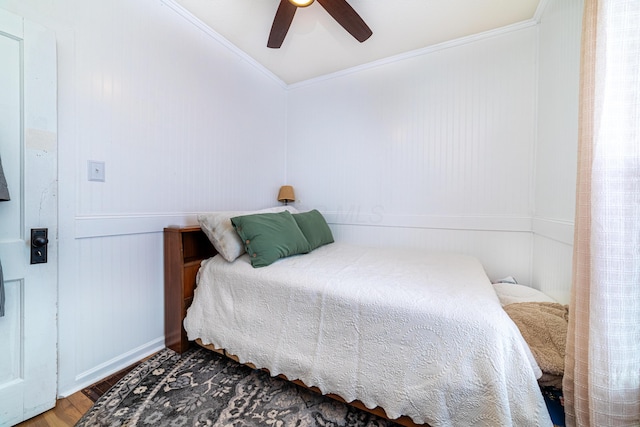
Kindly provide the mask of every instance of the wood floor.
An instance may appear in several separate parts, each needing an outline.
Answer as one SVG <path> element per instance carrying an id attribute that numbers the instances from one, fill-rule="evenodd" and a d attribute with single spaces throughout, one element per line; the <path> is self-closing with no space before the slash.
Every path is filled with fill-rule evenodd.
<path id="1" fill-rule="evenodd" d="M 73 427 L 78 420 L 90 409 L 94 402 L 86 396 L 80 391 L 68 397 L 58 400 L 55 408 L 17 425 L 19 427 Z"/>
<path id="2" fill-rule="evenodd" d="M 54 408 L 44 413 L 18 424 L 16 427 L 73 427 L 80 419 L 92 406 L 95 401 L 107 391 L 136 366 L 141 362 L 138 362 L 106 378 L 101 381 L 86 388 L 66 398 L 59 399 Z M 141 361 L 147 360 L 150 356 Z"/>

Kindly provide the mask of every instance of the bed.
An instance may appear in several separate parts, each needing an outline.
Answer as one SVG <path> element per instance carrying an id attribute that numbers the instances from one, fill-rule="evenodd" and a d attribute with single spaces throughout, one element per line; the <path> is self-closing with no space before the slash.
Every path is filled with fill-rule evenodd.
<path id="1" fill-rule="evenodd" d="M 263 369 L 407 425 L 488 425 L 546 426 L 551 424 L 537 381 L 542 373 L 517 328 L 504 311 L 491 284 L 478 260 L 465 255 L 364 247 L 338 242 L 325 242 L 312 232 L 308 240 L 318 244 L 310 250 L 297 248 L 291 254 L 279 247 L 280 254 L 265 266 L 253 266 L 260 234 L 244 237 L 237 229 L 250 229 L 251 223 L 229 228 L 228 219 L 263 216 L 302 217 L 301 213 L 289 210 L 276 212 L 223 212 L 199 218 L 202 229 L 215 248 L 206 248 L 199 264 L 193 300 L 186 315 L 182 340 L 188 340 L 234 357 L 238 361 Z M 222 244 L 220 237 L 235 239 L 232 243 Z M 283 233 L 279 231 L 266 239 L 271 240 Z M 298 222 L 301 231 L 306 224 Z"/>

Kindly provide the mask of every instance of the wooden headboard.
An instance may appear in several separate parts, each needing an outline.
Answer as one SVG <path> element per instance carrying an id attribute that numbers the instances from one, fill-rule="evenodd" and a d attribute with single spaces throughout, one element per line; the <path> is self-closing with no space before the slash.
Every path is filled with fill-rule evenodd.
<path id="1" fill-rule="evenodd" d="M 196 277 L 201 261 L 214 256 L 217 252 L 199 226 L 191 226 L 189 227 L 170 227 L 164 228 L 164 281 L 165 331 L 165 346 L 179 353 L 186 351 L 190 344 L 183 326 L 183 322 L 187 309 L 191 305 L 196 284 Z"/>

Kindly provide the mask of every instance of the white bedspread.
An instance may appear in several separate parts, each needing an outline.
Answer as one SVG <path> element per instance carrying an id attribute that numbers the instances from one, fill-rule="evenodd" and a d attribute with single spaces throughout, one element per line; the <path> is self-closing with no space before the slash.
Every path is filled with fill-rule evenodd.
<path id="1" fill-rule="evenodd" d="M 246 254 L 231 264 L 218 256 L 203 262 L 193 303 L 184 322 L 189 337 L 222 348 L 255 365 L 320 388 L 325 393 L 336 393 L 348 401 L 358 399 L 371 408 L 381 405 L 391 418 L 408 415 L 417 423 L 428 423 L 433 426 L 550 426 L 551 422 L 536 381 L 541 373 L 517 328 L 503 310 L 491 284 L 479 262 L 473 257 L 418 252 L 374 249 L 335 243 L 320 248 L 309 254 L 287 258 L 263 268 L 252 269 Z"/>

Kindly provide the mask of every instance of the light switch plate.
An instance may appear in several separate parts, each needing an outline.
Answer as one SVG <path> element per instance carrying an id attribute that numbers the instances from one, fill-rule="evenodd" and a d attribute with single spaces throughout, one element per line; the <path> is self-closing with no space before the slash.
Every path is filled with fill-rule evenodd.
<path id="1" fill-rule="evenodd" d="M 89 160 L 88 163 L 88 180 L 90 181 L 105 182 L 105 161 L 93 161 Z"/>

